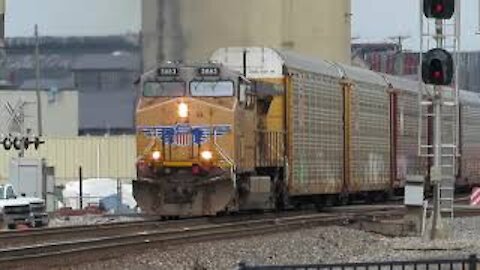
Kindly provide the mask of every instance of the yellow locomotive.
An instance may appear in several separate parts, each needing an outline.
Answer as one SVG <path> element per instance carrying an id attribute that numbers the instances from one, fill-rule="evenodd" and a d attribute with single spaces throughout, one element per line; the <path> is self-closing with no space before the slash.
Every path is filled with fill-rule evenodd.
<path id="1" fill-rule="evenodd" d="M 143 75 L 140 81 L 141 94 L 136 111 L 138 165 L 137 166 L 138 177 L 133 184 L 133 192 L 138 205 L 143 211 L 164 216 L 184 216 L 213 215 L 225 211 L 236 211 L 243 207 L 252 208 L 272 207 L 271 178 L 255 176 L 256 136 L 258 105 L 252 93 L 252 84 L 241 75 L 222 66 L 209 63 L 191 65 L 179 63 L 166 63 Z M 271 153 L 279 156 L 279 161 L 284 153 Z M 249 182 L 253 180 L 257 186 L 251 187 Z"/>
<path id="2" fill-rule="evenodd" d="M 291 52 L 261 47 L 232 47 L 215 50 L 208 63 L 190 65 L 175 63 L 164 64 L 141 77 L 141 93 L 136 114 L 138 130 L 138 176 L 133 186 L 134 196 L 140 208 L 147 212 L 165 216 L 184 216 L 213 215 L 226 211 L 281 208 L 288 206 L 343 204 L 357 198 L 378 201 L 403 188 L 407 177 L 429 174 L 430 159 L 418 156 L 418 138 L 426 142 L 431 141 L 427 120 L 421 128 L 427 132 L 419 133 L 418 83 L 396 77 L 342 64 L 312 58 Z M 461 117 L 469 125 L 462 125 L 461 167 L 450 168 L 457 177 L 457 185 L 472 186 L 480 183 L 478 165 L 477 123 L 473 120 L 480 109 L 478 98 L 461 90 Z M 452 139 L 452 134 L 445 134 L 445 139 Z"/>

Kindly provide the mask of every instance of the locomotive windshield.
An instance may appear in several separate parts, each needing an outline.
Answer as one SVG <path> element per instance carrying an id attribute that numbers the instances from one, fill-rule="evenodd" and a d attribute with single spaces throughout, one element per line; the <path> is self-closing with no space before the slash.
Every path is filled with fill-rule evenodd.
<path id="1" fill-rule="evenodd" d="M 190 92 L 192 96 L 197 96 L 218 97 L 228 97 L 234 95 L 234 85 L 232 81 L 192 81 L 190 84 Z"/>
<path id="2" fill-rule="evenodd" d="M 185 95 L 185 83 L 176 81 L 163 82 L 153 81 L 149 81 L 144 83 L 143 95 L 146 97 L 179 97 Z"/>

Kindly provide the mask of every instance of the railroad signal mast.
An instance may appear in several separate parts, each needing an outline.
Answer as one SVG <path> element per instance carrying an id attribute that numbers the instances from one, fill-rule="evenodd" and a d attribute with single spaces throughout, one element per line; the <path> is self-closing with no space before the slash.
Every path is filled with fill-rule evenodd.
<path id="1" fill-rule="evenodd" d="M 419 155 L 428 158 L 430 167 L 430 181 L 434 188 L 434 206 L 431 235 L 432 239 L 447 235 L 448 231 L 442 222 L 442 216 L 449 216 L 453 222 L 453 208 L 456 171 L 456 160 L 459 155 L 458 145 L 459 131 L 459 113 L 458 67 L 458 55 L 460 36 L 460 0 L 421 0 L 420 15 L 420 55 L 419 82 L 420 86 L 419 101 Z M 453 57 L 447 50 L 453 51 L 455 57 L 455 62 Z"/>

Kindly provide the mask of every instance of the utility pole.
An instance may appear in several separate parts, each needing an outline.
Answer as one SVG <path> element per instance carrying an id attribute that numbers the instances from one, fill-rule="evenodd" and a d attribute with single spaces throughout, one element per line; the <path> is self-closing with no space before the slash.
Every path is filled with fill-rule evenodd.
<path id="1" fill-rule="evenodd" d="M 434 177 L 431 178 L 434 185 L 434 194 L 433 200 L 434 206 L 432 222 L 431 239 L 435 239 L 437 238 L 442 227 L 440 197 L 440 186 L 442 178 L 441 168 L 442 142 L 441 134 L 442 130 L 442 124 L 441 117 L 442 107 L 441 86 L 437 85 L 434 85 L 433 102 L 433 106 L 434 112 L 433 116 L 434 128 L 434 147 L 433 168 L 430 170 L 434 171 Z M 443 31 L 442 27 L 443 23 L 441 19 L 435 19 L 435 34 L 434 38 L 438 48 L 443 48 L 443 39 L 442 37 Z"/>
<path id="2" fill-rule="evenodd" d="M 5 39 L 5 0 L 0 0 L 0 87 L 1 85 L 2 84 L 7 83 L 6 68 L 6 60 Z"/>
<path id="3" fill-rule="evenodd" d="M 402 35 L 397 35 L 399 36 L 394 36 L 390 37 L 390 39 L 396 41 L 398 48 L 398 52 L 402 52 L 403 50 L 403 42 L 408 39 L 410 38 L 410 36 Z"/>
<path id="4" fill-rule="evenodd" d="M 478 26 L 476 34 L 479 35 L 480 35 L 480 0 L 478 3 Z"/>
<path id="5" fill-rule="evenodd" d="M 37 110 L 37 120 L 38 136 L 41 137 L 43 132 L 42 129 L 42 107 L 40 91 L 40 63 L 39 46 L 39 42 L 38 25 L 35 25 L 35 71 L 36 83 L 35 81 L 36 88 Z"/>

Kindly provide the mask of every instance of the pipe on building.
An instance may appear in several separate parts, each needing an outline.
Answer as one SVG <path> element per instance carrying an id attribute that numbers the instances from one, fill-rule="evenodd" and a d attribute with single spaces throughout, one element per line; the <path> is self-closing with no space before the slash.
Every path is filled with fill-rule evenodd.
<path id="1" fill-rule="evenodd" d="M 6 84 L 6 60 L 5 41 L 5 1 L 7 0 L 0 0 L 0 87 L 2 84 Z"/>
<path id="2" fill-rule="evenodd" d="M 5 0 L 0 0 L 0 41 L 2 41 L 3 43 L 5 32 Z"/>

